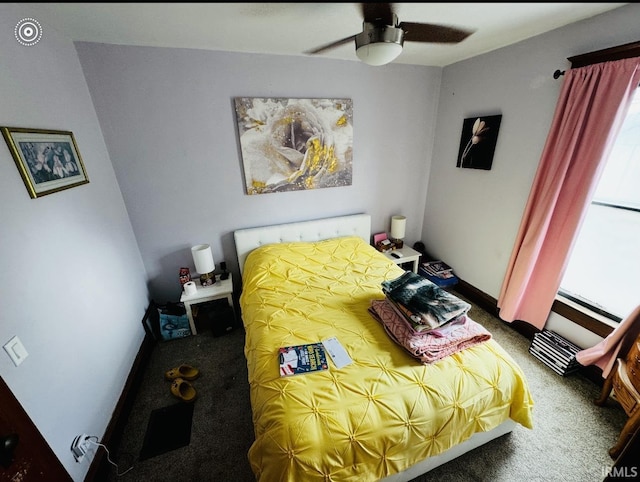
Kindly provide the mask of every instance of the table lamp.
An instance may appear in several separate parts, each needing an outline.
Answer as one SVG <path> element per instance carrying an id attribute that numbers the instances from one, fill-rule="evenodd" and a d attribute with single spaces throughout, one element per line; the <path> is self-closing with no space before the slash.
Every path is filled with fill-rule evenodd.
<path id="1" fill-rule="evenodd" d="M 191 249 L 196 271 L 200 276 L 201 286 L 209 286 L 215 282 L 215 277 L 214 273 L 215 269 L 215 265 L 210 245 L 206 244 L 202 244 L 191 247 Z"/>
<path id="2" fill-rule="evenodd" d="M 403 238 L 405 237 L 406 217 L 401 215 L 394 215 L 391 219 L 391 231 L 390 236 L 392 241 L 398 249 L 403 248 Z"/>

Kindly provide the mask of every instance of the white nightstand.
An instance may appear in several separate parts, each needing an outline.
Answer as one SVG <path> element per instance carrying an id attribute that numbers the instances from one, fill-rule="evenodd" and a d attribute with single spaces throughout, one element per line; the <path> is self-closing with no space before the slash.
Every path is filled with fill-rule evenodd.
<path id="1" fill-rule="evenodd" d="M 224 298 L 227 298 L 229 305 L 234 311 L 234 317 L 235 313 L 233 298 L 233 286 L 231 272 L 227 280 L 222 280 L 217 279 L 213 285 L 202 287 L 198 279 L 194 280 L 197 290 L 195 294 L 191 295 L 187 295 L 183 291 L 180 301 L 184 304 L 189 321 L 192 334 L 196 336 L 197 332 L 192 312 L 192 305 Z"/>
<path id="2" fill-rule="evenodd" d="M 421 253 L 407 246 L 403 246 L 405 247 L 398 249 L 384 253 L 383 253 L 387 258 L 391 260 L 398 265 L 410 262 L 413 262 L 413 272 L 416 273 L 418 272 L 419 259 L 421 255 Z M 391 255 L 393 253 L 399 253 L 403 255 L 399 259 Z"/>

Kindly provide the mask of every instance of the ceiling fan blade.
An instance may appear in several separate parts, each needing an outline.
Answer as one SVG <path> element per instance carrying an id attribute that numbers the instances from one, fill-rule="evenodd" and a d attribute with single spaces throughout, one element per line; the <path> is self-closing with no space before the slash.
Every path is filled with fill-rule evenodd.
<path id="1" fill-rule="evenodd" d="M 376 24 L 381 24 L 394 26 L 394 14 L 390 3 L 379 3 L 376 2 L 372 3 L 361 3 L 362 15 L 365 22 Z"/>
<path id="2" fill-rule="evenodd" d="M 473 33 L 473 31 L 466 30 L 440 25 L 409 22 L 400 22 L 399 27 L 405 31 L 404 40 L 411 41 L 437 43 L 459 43 Z"/>
<path id="3" fill-rule="evenodd" d="M 316 54 L 324 51 L 330 49 L 337 47 L 350 42 L 353 42 L 356 36 L 357 35 L 353 35 L 337 41 L 335 41 L 330 43 L 314 49 L 304 52 L 307 54 Z"/>

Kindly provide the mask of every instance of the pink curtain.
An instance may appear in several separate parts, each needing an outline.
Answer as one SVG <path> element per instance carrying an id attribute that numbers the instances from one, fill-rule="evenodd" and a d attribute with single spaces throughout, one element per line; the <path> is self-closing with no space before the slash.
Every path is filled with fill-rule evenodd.
<path id="1" fill-rule="evenodd" d="M 640 305 L 628 316 L 604 339 L 599 343 L 592 347 L 581 351 L 576 354 L 576 358 L 579 363 L 585 366 L 594 364 L 603 370 L 602 376 L 606 378 L 612 369 L 618 354 L 623 358 L 626 354 L 636 338 L 640 335 Z"/>
<path id="2" fill-rule="evenodd" d="M 550 130 L 528 200 L 498 300 L 501 318 L 506 321 L 523 320 L 542 330 L 558 290 L 574 240 L 592 197 L 609 152 L 627 112 L 634 92 L 640 81 L 640 57 L 617 61 L 605 62 L 567 71 Z"/>

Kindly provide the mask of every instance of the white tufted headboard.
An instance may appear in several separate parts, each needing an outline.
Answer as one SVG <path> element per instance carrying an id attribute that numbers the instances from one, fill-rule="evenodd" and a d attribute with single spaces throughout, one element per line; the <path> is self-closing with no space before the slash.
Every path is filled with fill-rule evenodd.
<path id="1" fill-rule="evenodd" d="M 356 214 L 344 216 L 260 227 L 242 229 L 234 231 L 234 236 L 240 272 L 242 274 L 245 260 L 248 254 L 253 250 L 263 245 L 286 242 L 306 241 L 310 242 L 345 236 L 358 236 L 370 243 L 371 227 L 371 217 L 367 214 Z"/>

